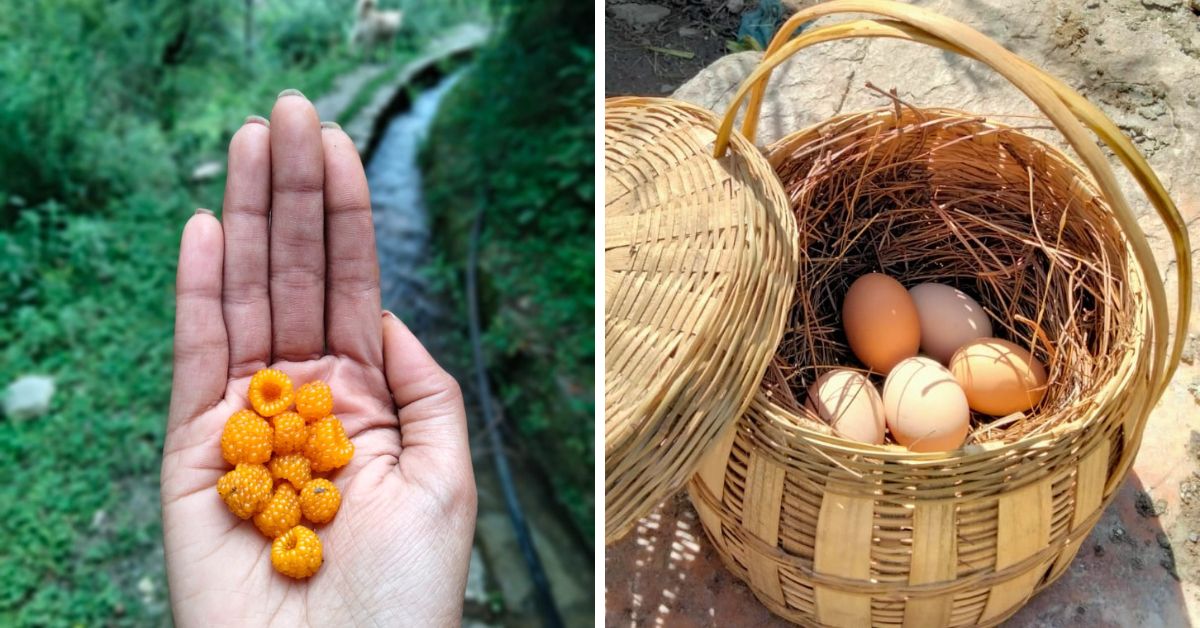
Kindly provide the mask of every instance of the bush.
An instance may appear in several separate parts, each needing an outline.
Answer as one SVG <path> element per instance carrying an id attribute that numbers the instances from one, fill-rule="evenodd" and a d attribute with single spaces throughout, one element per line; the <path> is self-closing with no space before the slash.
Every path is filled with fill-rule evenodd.
<path id="1" fill-rule="evenodd" d="M 283 5 L 277 3 L 266 6 L 261 18 L 261 30 L 271 34 L 270 44 L 278 53 L 279 58 L 293 65 L 308 67 L 327 55 L 344 49 L 353 20 L 354 0 L 302 0 Z"/>
<path id="2" fill-rule="evenodd" d="M 544 1 L 532 3 L 502 2 L 507 28 L 498 40 L 480 54 L 471 70 L 448 96 L 432 130 L 425 157 L 427 197 L 441 254 L 439 283 L 454 296 L 463 294 L 458 272 L 464 264 L 473 207 L 487 205 L 479 264 L 488 366 L 509 420 L 514 422 L 531 459 L 540 464 L 582 535 L 590 541 L 593 527 L 593 429 L 594 195 L 592 6 L 586 3 Z M 461 373 L 471 365 L 467 343 L 460 343 L 454 360 Z"/>

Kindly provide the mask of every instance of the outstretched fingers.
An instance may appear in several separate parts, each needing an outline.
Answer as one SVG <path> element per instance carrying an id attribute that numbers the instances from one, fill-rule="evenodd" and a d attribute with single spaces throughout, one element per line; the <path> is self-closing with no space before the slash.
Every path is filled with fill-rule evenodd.
<path id="1" fill-rule="evenodd" d="M 225 235 L 224 299 L 223 308 L 229 339 L 229 377 L 236 378 L 249 375 L 271 362 L 271 307 L 268 289 L 268 219 L 271 197 L 270 132 L 265 120 L 251 117 L 235 134 L 230 143 L 228 158 L 228 171 L 222 216 Z"/>
<path id="2" fill-rule="evenodd" d="M 303 361 L 320 357 L 324 351 L 325 244 L 324 239 L 324 163 L 320 124 L 314 106 L 298 91 L 288 90 L 280 94 L 272 111 L 270 125 L 271 207 L 269 265 L 269 286 L 271 305 L 272 354 L 275 360 Z"/>
<path id="3" fill-rule="evenodd" d="M 325 172 L 325 227 L 327 276 L 326 299 L 326 336 L 330 353 L 346 356 L 375 368 L 383 366 L 381 335 L 379 267 L 377 260 L 373 219 L 367 182 L 361 160 L 350 137 L 334 124 L 325 123 L 322 134 Z"/>
<path id="4" fill-rule="evenodd" d="M 227 380 L 228 343 L 222 309 L 222 273 L 224 253 L 224 242 L 221 224 L 210 212 L 201 209 L 186 224 L 181 241 L 176 286 L 176 312 L 173 385 L 168 432 L 222 400 Z"/>

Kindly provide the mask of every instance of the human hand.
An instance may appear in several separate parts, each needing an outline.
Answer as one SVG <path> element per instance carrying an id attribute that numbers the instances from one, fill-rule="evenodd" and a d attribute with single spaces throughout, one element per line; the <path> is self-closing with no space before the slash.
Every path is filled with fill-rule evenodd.
<path id="1" fill-rule="evenodd" d="M 284 92 L 274 105 L 270 122 L 250 118 L 232 138 L 222 221 L 200 211 L 185 226 L 179 258 L 173 390 L 161 474 L 164 545 L 171 601 L 177 625 L 458 625 L 475 521 L 476 498 L 461 394 L 455 380 L 441 369 L 406 326 L 388 312 L 381 315 L 379 277 L 368 188 L 361 161 L 350 138 L 336 126 L 320 125 L 314 106 L 298 92 Z M 316 379 L 327 381 L 334 393 L 335 411 L 356 449 L 352 462 L 330 476 L 344 497 L 336 519 L 316 529 L 324 547 L 324 564 L 312 578 L 296 581 L 275 571 L 270 560 L 271 543 L 252 524 L 229 513 L 214 485 L 230 467 L 222 458 L 219 441 L 226 419 L 237 410 L 250 407 L 246 397 L 251 374 L 268 366 L 285 371 L 297 385 Z"/>

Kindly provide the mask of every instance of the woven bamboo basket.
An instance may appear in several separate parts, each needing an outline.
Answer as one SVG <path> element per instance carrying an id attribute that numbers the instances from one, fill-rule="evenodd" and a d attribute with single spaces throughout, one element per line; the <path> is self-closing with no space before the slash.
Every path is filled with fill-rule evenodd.
<path id="1" fill-rule="evenodd" d="M 766 152 L 798 219 L 798 278 L 786 332 L 747 412 L 708 451 L 687 489 L 708 536 L 726 565 L 775 613 L 798 624 L 828 626 L 966 626 L 999 624 L 1064 572 L 1133 464 L 1148 417 L 1179 363 L 1191 296 L 1191 261 L 1184 222 L 1153 171 L 1109 119 L 1067 87 L 970 28 L 927 11 L 892 2 L 835 0 L 800 12 L 783 25 L 759 66 L 739 89 L 721 127 L 715 154 L 722 155 L 742 102 L 750 97 L 741 135 L 752 139 L 769 72 L 805 46 L 851 37 L 889 37 L 927 44 L 986 63 L 1026 94 L 1059 130 L 1087 168 L 1020 130 L 961 111 L 917 108 L 896 100 L 890 108 L 842 115 L 784 138 Z M 1032 350 L 1049 367 L 1049 390 L 1031 415 L 998 428 L 978 420 L 966 447 L 948 453 L 913 453 L 897 445 L 868 445 L 842 439 L 801 408 L 803 389 L 821 369 L 851 359 L 841 333 L 836 303 L 854 276 L 879 269 L 907 282 L 934 280 L 950 283 L 976 295 L 1003 334 Z M 1130 170 L 1167 226 L 1179 266 L 1179 296 L 1173 343 L 1164 285 L 1148 244 L 1087 125 Z M 790 40 L 787 36 L 808 20 L 844 12 L 877 16 L 812 29 Z M 851 241 L 890 238 L 872 245 Z"/>
<path id="2" fill-rule="evenodd" d="M 618 98 L 606 102 L 605 133 L 606 215 L 605 225 L 606 323 L 605 467 L 606 543 L 619 538 L 663 498 L 681 489 L 693 473 L 706 446 L 728 431 L 746 408 L 779 341 L 794 282 L 796 230 L 793 216 L 766 160 L 752 144 L 734 136 L 723 158 L 712 157 L 719 119 L 711 112 L 682 102 L 650 98 Z"/>

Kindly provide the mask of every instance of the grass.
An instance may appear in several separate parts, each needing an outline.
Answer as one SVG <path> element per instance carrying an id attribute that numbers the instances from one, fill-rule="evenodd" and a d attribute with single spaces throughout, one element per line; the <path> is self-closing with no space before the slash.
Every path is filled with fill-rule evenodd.
<path id="1" fill-rule="evenodd" d="M 157 489 L 158 469 L 169 389 L 173 259 L 185 208 L 164 208 L 156 196 L 133 199 L 119 219 L 104 221 L 82 216 L 54 216 L 37 224 L 32 211 L 23 215 L 15 240 L 26 243 L 43 234 L 42 244 L 65 253 L 65 260 L 45 264 L 39 304 L 19 306 L 0 333 L 0 382 L 29 371 L 55 375 L 58 389 L 50 414 L 30 421 L 0 421 L 0 474 L 11 479 L 0 487 L 0 566 L 0 625 L 49 625 L 64 619 L 95 623 L 109 617 L 157 623 L 165 619 Z M 154 591 L 144 596 L 136 587 L 146 577 Z M 92 258 L 96 264 L 77 264 L 81 258 Z"/>

